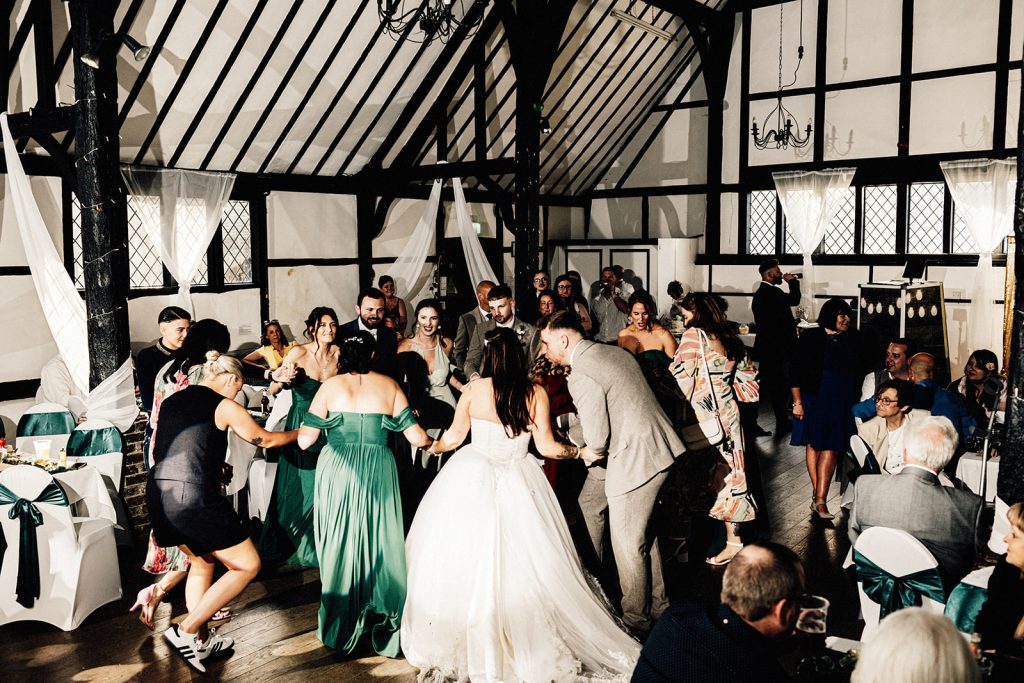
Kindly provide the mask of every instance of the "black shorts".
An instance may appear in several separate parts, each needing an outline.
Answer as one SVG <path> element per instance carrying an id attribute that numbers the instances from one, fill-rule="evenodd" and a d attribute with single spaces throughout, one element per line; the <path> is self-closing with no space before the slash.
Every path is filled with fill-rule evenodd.
<path id="1" fill-rule="evenodd" d="M 157 544 L 162 547 L 168 547 L 184 545 L 195 555 L 205 555 L 214 551 L 226 549 L 241 543 L 249 537 L 246 527 L 233 508 L 229 500 L 214 488 L 181 481 L 151 478 L 147 483 L 147 503 L 152 530 Z"/>

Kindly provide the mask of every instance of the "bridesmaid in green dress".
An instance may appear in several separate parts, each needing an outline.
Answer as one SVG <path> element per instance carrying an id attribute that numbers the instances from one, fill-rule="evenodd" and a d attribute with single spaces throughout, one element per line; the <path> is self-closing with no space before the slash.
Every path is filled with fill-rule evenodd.
<path id="1" fill-rule="evenodd" d="M 324 644 L 345 654 L 351 653 L 366 633 L 376 653 L 393 658 L 399 653 L 399 632 L 406 593 L 406 570 L 402 512 L 395 461 L 387 445 L 387 431 L 401 431 L 412 445 L 425 449 L 434 442 L 416 422 L 400 385 L 387 376 L 371 371 L 375 342 L 369 333 L 361 331 L 341 342 L 339 375 L 324 382 L 313 400 L 298 437 L 300 446 L 307 447 L 326 435 L 327 443 L 320 452 L 315 472 L 315 535 L 322 587 L 317 636 Z"/>
<path id="2" fill-rule="evenodd" d="M 291 564 L 312 567 L 318 566 L 314 536 L 314 487 L 317 456 L 327 440 L 319 439 L 305 447 L 291 446 L 281 449 L 274 489 L 259 544 L 261 557 L 268 564 Z M 338 347 L 334 342 L 339 320 L 334 310 L 327 307 L 315 307 L 305 322 L 305 336 L 311 342 L 291 347 L 280 367 L 272 373 L 271 393 L 279 392 L 285 383 L 290 383 L 292 402 L 285 424 L 285 430 L 298 429 L 321 383 L 338 374 Z"/>

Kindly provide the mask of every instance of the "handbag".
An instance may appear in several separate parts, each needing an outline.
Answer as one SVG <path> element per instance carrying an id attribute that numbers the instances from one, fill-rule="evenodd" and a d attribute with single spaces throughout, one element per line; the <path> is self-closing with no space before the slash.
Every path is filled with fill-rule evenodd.
<path id="1" fill-rule="evenodd" d="M 700 335 L 701 349 L 704 370 L 707 375 L 714 408 L 711 416 L 692 425 L 688 425 L 681 430 L 681 435 L 687 450 L 697 450 L 710 447 L 715 447 L 726 441 L 726 434 L 721 422 L 717 396 L 714 387 L 710 372 L 707 367 L 705 350 L 706 338 L 703 330 L 698 330 Z"/>

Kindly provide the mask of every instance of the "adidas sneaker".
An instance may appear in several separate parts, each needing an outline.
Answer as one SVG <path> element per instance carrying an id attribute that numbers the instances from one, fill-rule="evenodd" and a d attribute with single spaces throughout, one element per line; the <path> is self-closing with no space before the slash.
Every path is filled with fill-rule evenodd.
<path id="1" fill-rule="evenodd" d="M 206 671 L 203 661 L 206 655 L 203 654 L 199 644 L 195 635 L 179 632 L 179 628 L 176 623 L 166 630 L 163 635 L 177 653 L 183 657 L 194 668 L 203 673 Z"/>

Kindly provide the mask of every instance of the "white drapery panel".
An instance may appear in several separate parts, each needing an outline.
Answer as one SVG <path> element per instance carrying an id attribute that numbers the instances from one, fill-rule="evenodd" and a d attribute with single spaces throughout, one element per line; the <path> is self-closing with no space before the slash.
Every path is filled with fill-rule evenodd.
<path id="1" fill-rule="evenodd" d="M 156 246 L 163 264 L 179 284 L 180 305 L 194 313 L 190 293 L 191 283 L 223 216 L 235 179 L 236 175 L 177 169 L 163 169 L 122 166 L 122 174 L 129 192 L 136 197 L 136 208 L 151 243 Z"/>
<path id="2" fill-rule="evenodd" d="M 841 203 L 843 193 L 849 188 L 855 173 L 855 168 L 839 168 L 820 171 L 777 172 L 772 174 L 778 196 L 786 218 L 787 229 L 798 245 L 803 255 L 803 276 L 801 305 L 806 319 L 813 320 L 815 316 L 814 304 L 815 284 L 812 255 L 822 240 Z"/>
<path id="3" fill-rule="evenodd" d="M 958 213 L 963 219 L 979 251 L 979 265 L 968 295 L 974 305 L 968 308 L 967 327 L 967 343 L 970 351 L 985 348 L 998 351 L 1002 346 L 1002 338 L 998 326 L 1002 316 L 993 304 L 1001 289 L 994 280 L 995 272 L 992 262 L 992 254 L 1006 236 L 1012 233 L 1016 183 L 1016 161 L 980 159 L 939 163 L 944 175 Z"/>
<path id="4" fill-rule="evenodd" d="M 387 272 L 395 279 L 396 291 L 411 304 L 415 300 L 417 300 L 430 275 L 429 271 L 424 272 L 424 266 L 434 240 L 437 213 L 443 181 L 437 178 L 433 183 L 426 210 L 393 266 Z"/>
<path id="5" fill-rule="evenodd" d="M 455 202 L 454 210 L 460 237 L 471 281 L 473 287 L 482 280 L 489 280 L 496 283 L 501 283 L 495 275 L 483 249 L 479 237 L 473 228 L 471 218 L 461 184 L 460 178 L 455 177 L 453 181 L 453 190 Z"/>
<path id="6" fill-rule="evenodd" d="M 86 307 L 54 246 L 33 194 L 11 134 L 7 117 L 5 112 L 0 117 L 7 170 L 7 198 L 13 204 L 20 234 L 33 280 L 48 327 L 76 386 L 87 396 L 86 403 L 88 417 L 107 419 L 123 431 L 129 429 L 138 413 L 135 398 L 131 359 L 127 359 L 118 370 L 89 392 L 89 357 Z M 82 212 L 92 209 L 83 205 Z"/>

